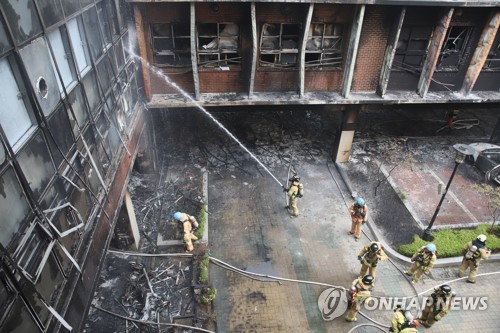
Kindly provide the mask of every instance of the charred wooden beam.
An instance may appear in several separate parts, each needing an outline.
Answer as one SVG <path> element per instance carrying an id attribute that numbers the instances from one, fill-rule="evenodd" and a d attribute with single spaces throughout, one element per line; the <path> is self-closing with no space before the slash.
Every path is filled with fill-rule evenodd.
<path id="1" fill-rule="evenodd" d="M 390 75 L 391 70 L 397 46 L 406 11 L 406 6 L 400 9 L 399 17 L 395 20 L 388 39 L 388 43 L 385 54 L 382 68 L 377 89 L 377 93 L 382 97 L 384 96 L 387 90 L 387 86 L 389 81 Z"/>
<path id="2" fill-rule="evenodd" d="M 309 6 L 308 12 L 304 23 L 305 29 L 303 29 L 303 35 L 302 42 L 300 46 L 299 61 L 299 83 L 298 81 L 299 89 L 299 96 L 302 98 L 304 94 L 305 70 L 305 50 L 307 42 L 309 28 L 311 23 L 314 6 L 313 2 Z"/>
<path id="3" fill-rule="evenodd" d="M 354 21 L 352 27 L 348 45 L 349 45 L 347 52 L 343 80 L 342 85 L 341 94 L 344 98 L 348 98 L 350 93 L 356 60 L 359 43 L 362 27 L 364 16 L 365 9 L 365 5 L 357 5 L 354 17 Z"/>
<path id="4" fill-rule="evenodd" d="M 195 7 L 195 3 L 191 1 L 190 6 L 190 40 L 191 56 L 192 70 L 194 87 L 195 97 L 196 101 L 200 99 L 200 87 L 198 70 L 197 59 L 196 35 L 196 24 Z"/>
<path id="5" fill-rule="evenodd" d="M 421 97 L 425 97 L 429 89 L 439 56 L 449 27 L 454 10 L 454 8 L 446 8 L 442 10 L 441 19 L 433 31 L 432 38 L 427 51 L 427 56 L 424 63 L 418 85 L 418 93 Z"/>
<path id="6" fill-rule="evenodd" d="M 464 95 L 468 95 L 471 91 L 479 76 L 491 48 L 500 25 L 500 10 L 496 10 L 491 13 L 483 30 L 481 36 L 470 63 L 461 89 L 460 90 L 460 94 Z"/>

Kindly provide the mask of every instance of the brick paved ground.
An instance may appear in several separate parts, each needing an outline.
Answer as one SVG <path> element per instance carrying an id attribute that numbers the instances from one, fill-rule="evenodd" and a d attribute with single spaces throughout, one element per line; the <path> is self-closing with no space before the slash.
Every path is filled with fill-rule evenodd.
<path id="1" fill-rule="evenodd" d="M 346 207 L 350 199 L 344 200 L 326 165 L 308 164 L 300 167 L 299 172 L 303 178 L 306 194 L 299 204 L 301 215 L 296 219 L 291 219 L 284 208 L 284 195 L 279 186 L 271 177 L 249 176 L 235 171 L 209 177 L 209 207 L 210 215 L 209 246 L 213 256 L 239 268 L 285 278 L 313 281 L 348 287 L 359 271 L 360 266 L 356 259 L 357 253 L 369 240 L 365 237 L 358 243 L 348 233 L 350 222 Z M 285 282 L 281 283 L 256 281 L 212 265 L 211 282 L 219 289 L 215 306 L 218 322 L 218 332 L 349 332 L 355 324 L 346 322 L 342 317 L 327 322 L 322 319 L 317 303 L 318 296 L 326 287 Z M 452 287 L 461 295 L 489 296 L 487 311 L 454 311 L 428 332 L 468 332 L 480 322 L 480 332 L 497 332 L 500 327 L 500 322 L 494 315 L 500 311 L 498 290 L 494 286 L 496 276 L 482 277 L 475 286 L 461 281 L 453 283 Z M 380 265 L 374 295 L 403 297 L 414 295 L 414 289 L 396 267 L 405 268 L 401 265 L 385 262 Z M 457 267 L 434 270 L 431 278 L 426 278 L 416 286 L 418 292 L 423 291 L 455 277 Z M 393 309 L 383 311 L 377 310 L 363 311 L 376 322 L 388 325 Z M 500 270 L 498 263 L 490 263 L 481 268 L 481 272 Z M 286 179 L 286 170 L 273 170 L 279 179 Z M 367 327 L 358 332 L 378 332 L 381 330 Z M 359 315 L 357 324 L 370 322 Z"/>

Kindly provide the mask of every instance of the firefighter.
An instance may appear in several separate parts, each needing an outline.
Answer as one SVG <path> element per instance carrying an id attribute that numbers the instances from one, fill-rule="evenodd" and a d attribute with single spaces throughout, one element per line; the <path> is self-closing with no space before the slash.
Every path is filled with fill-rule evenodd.
<path id="1" fill-rule="evenodd" d="M 476 283 L 476 277 L 479 265 L 481 259 L 487 259 L 492 252 L 486 248 L 486 235 L 480 233 L 476 239 L 465 244 L 463 248 L 463 258 L 462 263 L 459 269 L 459 277 L 463 277 L 468 268 L 470 269 L 468 278 L 465 282 L 472 283 Z"/>
<path id="2" fill-rule="evenodd" d="M 413 316 L 410 311 L 406 311 L 399 306 L 395 309 L 391 322 L 391 326 L 389 330 L 390 332 L 401 333 L 415 333 L 419 331 L 415 328 L 421 325 L 417 320 L 414 320 Z"/>
<path id="3" fill-rule="evenodd" d="M 436 262 L 437 256 L 436 245 L 432 243 L 428 243 L 428 244 L 420 248 L 411 258 L 412 264 L 409 269 L 404 271 L 405 275 L 412 276 L 412 283 L 416 283 L 421 277 L 424 274 L 428 275 L 432 269 Z"/>
<path id="4" fill-rule="evenodd" d="M 350 234 L 354 234 L 355 240 L 358 241 L 361 236 L 362 225 L 364 225 L 368 219 L 368 208 L 363 198 L 358 197 L 354 203 L 349 207 L 349 211 L 351 215 L 352 224 Z"/>
<path id="5" fill-rule="evenodd" d="M 173 216 L 175 220 L 176 220 L 182 223 L 183 240 L 185 244 L 186 252 L 191 252 L 194 248 L 192 241 L 199 239 L 194 235 L 193 231 L 199 227 L 199 225 L 195 217 L 187 214 L 186 213 L 176 212 Z"/>
<path id="6" fill-rule="evenodd" d="M 356 316 L 360 309 L 362 304 L 369 301 L 371 298 L 371 293 L 373 278 L 371 275 L 366 275 L 366 276 L 358 278 L 354 280 L 350 289 L 348 293 L 348 311 L 345 320 L 350 322 L 357 321 Z"/>
<path id="7" fill-rule="evenodd" d="M 287 192 L 287 194 L 289 201 L 289 205 L 284 208 L 288 209 L 292 209 L 292 213 L 291 217 L 294 218 L 294 217 L 298 217 L 299 213 L 299 210 L 297 204 L 298 199 L 296 198 L 302 198 L 304 193 L 304 187 L 302 183 L 300 181 L 300 177 L 296 175 L 293 176 L 293 177 L 288 180 L 291 181 L 290 187 L 288 189 L 284 188 L 284 192 Z"/>
<path id="8" fill-rule="evenodd" d="M 358 255 L 358 260 L 362 265 L 360 272 L 359 277 L 365 276 L 368 270 L 368 274 L 372 276 L 375 281 L 376 275 L 376 268 L 378 264 L 379 260 L 386 260 L 387 256 L 384 251 L 384 249 L 380 242 L 374 241 L 367 245 L 362 249 Z"/>
<path id="9" fill-rule="evenodd" d="M 177 212 L 173 214 L 174 219 L 182 223 L 184 234 L 188 229 L 191 230 L 197 230 L 199 226 L 199 224 L 194 216 L 189 215 L 185 213 Z"/>
<path id="10" fill-rule="evenodd" d="M 453 297 L 456 297 L 449 285 L 442 285 L 435 289 L 430 298 L 427 299 L 425 307 L 419 320 L 422 325 L 429 328 L 436 322 L 440 320 L 447 315 L 451 306 Z"/>

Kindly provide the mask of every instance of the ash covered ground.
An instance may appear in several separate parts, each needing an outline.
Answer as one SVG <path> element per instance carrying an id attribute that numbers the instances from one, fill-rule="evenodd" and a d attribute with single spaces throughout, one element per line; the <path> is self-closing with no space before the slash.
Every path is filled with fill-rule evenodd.
<path id="1" fill-rule="evenodd" d="M 270 176 L 265 169 L 253 160 L 249 153 L 199 110 L 182 110 L 152 111 L 157 149 L 157 172 L 153 174 L 132 173 L 128 186 L 134 206 L 141 235 L 140 252 L 152 254 L 165 253 L 184 253 L 182 246 L 163 248 L 157 246 L 158 237 L 168 240 L 181 239 L 179 226 L 170 218 L 175 211 L 182 211 L 193 215 L 200 210 L 203 198 L 202 177 L 204 172 L 222 177 L 226 170 L 238 170 L 249 175 Z M 401 220 L 411 219 L 408 213 L 401 210 L 398 196 L 381 176 L 380 163 L 389 171 L 396 167 L 417 168 L 419 164 L 429 159 L 442 163 L 449 163 L 453 158 L 452 144 L 458 140 L 475 141 L 486 141 L 495 121 L 492 112 L 478 110 L 461 113 L 462 118 L 478 120 L 478 125 L 458 130 L 441 130 L 446 125 L 444 111 L 396 111 L 388 113 L 382 110 L 361 113 L 349 163 L 342 165 L 357 191 L 376 207 L 378 201 L 390 199 L 395 205 L 393 209 L 371 212 L 382 222 L 384 215 L 401 211 Z M 208 314 L 197 316 L 192 285 L 194 266 L 191 259 L 179 258 L 157 258 L 126 256 L 110 253 L 102 270 L 100 282 L 95 292 L 94 305 L 123 316 L 155 322 L 182 323 L 189 325 L 202 325 Z M 290 168 L 291 173 L 300 172 L 300 168 L 307 163 L 330 163 L 336 131 L 340 126 L 341 113 L 328 111 L 252 111 L 217 112 L 212 115 L 273 173 L 275 169 Z M 119 332 L 168 331 L 165 326 L 135 324 L 92 308 L 84 332 Z M 387 225 L 387 233 L 398 229 Z M 278 179 L 285 184 L 287 179 Z M 480 178 L 479 173 L 472 176 Z"/>

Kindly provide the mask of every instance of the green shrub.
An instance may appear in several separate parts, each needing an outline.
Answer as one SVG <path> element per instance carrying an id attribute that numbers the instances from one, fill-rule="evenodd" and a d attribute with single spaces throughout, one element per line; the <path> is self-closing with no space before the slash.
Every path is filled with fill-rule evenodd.
<path id="1" fill-rule="evenodd" d="M 218 289 L 210 287 L 208 288 L 204 288 L 200 297 L 200 301 L 203 303 L 209 303 L 214 300 Z"/>
<path id="2" fill-rule="evenodd" d="M 202 203 L 202 205 L 200 211 L 197 216 L 197 220 L 199 224 L 199 227 L 194 234 L 198 239 L 202 239 L 206 223 L 207 219 L 206 203 Z"/>
<path id="3" fill-rule="evenodd" d="M 487 247 L 491 249 L 493 253 L 500 253 L 500 238 L 496 236 L 500 230 L 500 226 L 495 227 L 492 232 L 487 232 L 490 227 L 488 224 L 483 224 L 474 229 L 442 229 L 433 231 L 434 240 L 431 242 L 436 245 L 439 258 L 462 256 L 462 250 L 464 245 L 468 242 L 476 238 L 480 234 L 484 234 L 488 236 L 487 243 Z M 421 247 L 428 243 L 420 238 L 418 235 L 415 235 L 412 243 L 403 245 L 398 248 L 398 252 L 408 257 L 410 257 Z"/>

